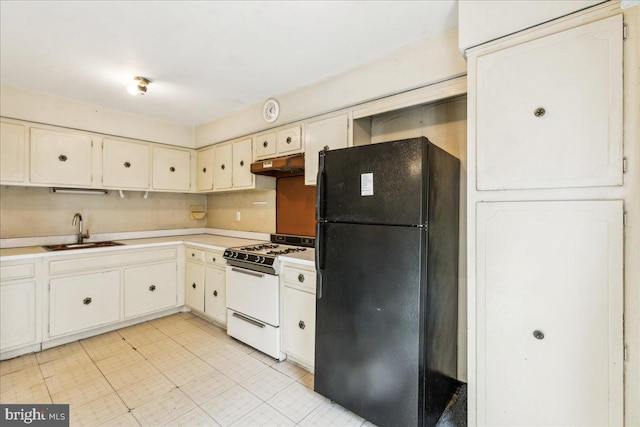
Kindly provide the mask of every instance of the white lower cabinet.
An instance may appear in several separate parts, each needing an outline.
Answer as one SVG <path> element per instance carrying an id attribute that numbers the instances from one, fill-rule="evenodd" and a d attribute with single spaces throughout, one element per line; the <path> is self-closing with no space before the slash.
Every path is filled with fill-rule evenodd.
<path id="1" fill-rule="evenodd" d="M 223 253 L 219 251 L 204 251 L 188 247 L 185 253 L 186 258 L 185 277 L 185 304 L 191 308 L 222 325 L 227 325 L 226 284 L 226 273 L 225 269 L 226 263 L 223 257 Z"/>
<path id="2" fill-rule="evenodd" d="M 118 321 L 120 317 L 120 271 L 115 270 L 53 279 L 50 282 L 50 292 L 49 335 L 53 337 L 61 335 L 80 331 Z"/>
<path id="3" fill-rule="evenodd" d="M 166 263 L 127 268 L 124 272 L 124 314 L 126 318 L 132 317 L 156 311 L 170 307 L 175 306 L 177 302 L 177 264 L 174 260 Z"/>
<path id="4" fill-rule="evenodd" d="M 284 264 L 281 273 L 282 307 L 282 347 L 288 358 L 292 359 L 311 370 L 313 370 L 315 358 L 315 316 L 316 300 L 315 291 L 316 275 L 315 271 L 309 268 Z"/>
<path id="5" fill-rule="evenodd" d="M 477 362 L 477 395 L 482 397 L 477 410 L 477 425 L 498 426 L 529 425 L 544 426 L 623 425 L 623 206 L 621 201 L 505 202 L 479 203 L 477 207 Z"/>
<path id="6" fill-rule="evenodd" d="M 36 301 L 37 301 L 36 290 L 36 280 L 9 284 L 2 284 L 0 287 L 0 348 L 3 352 L 10 349 L 37 342 L 40 336 L 37 326 Z"/>
<path id="7" fill-rule="evenodd" d="M 204 282 L 204 265 L 189 261 L 187 261 L 185 268 L 185 304 L 193 309 L 204 312 L 205 289 Z"/>
<path id="8" fill-rule="evenodd" d="M 207 266 L 205 273 L 205 313 L 220 323 L 225 324 L 227 323 L 226 317 L 227 315 L 226 302 L 226 274 L 225 270 L 214 267 Z"/>

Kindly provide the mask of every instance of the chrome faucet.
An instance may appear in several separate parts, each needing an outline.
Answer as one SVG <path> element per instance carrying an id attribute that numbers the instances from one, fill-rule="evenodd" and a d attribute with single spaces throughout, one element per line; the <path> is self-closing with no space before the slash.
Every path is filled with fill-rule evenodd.
<path id="1" fill-rule="evenodd" d="M 75 226 L 77 222 L 78 226 L 77 243 L 82 244 L 84 239 L 89 239 L 90 237 L 89 231 L 87 228 L 86 234 L 83 235 L 83 221 L 82 217 L 80 213 L 75 213 L 75 214 L 72 220 L 72 225 Z"/>

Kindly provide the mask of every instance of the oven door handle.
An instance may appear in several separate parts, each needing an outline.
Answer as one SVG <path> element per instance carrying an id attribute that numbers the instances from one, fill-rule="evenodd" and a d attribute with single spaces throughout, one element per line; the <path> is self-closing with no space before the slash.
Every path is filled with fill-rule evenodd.
<path id="1" fill-rule="evenodd" d="M 265 325 L 261 323 L 242 315 L 238 313 L 234 312 L 232 315 L 237 318 L 253 325 L 264 329 Z"/>
<path id="2" fill-rule="evenodd" d="M 262 278 L 266 275 L 259 273 L 238 268 L 234 267 L 231 270 L 235 272 L 236 272 L 252 276 Z"/>

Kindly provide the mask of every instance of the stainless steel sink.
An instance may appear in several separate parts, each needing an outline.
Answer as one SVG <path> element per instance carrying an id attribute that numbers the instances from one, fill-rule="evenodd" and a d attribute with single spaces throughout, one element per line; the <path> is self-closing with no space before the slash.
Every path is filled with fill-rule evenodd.
<path id="1" fill-rule="evenodd" d="M 101 242 L 94 242 L 67 244 L 53 245 L 41 246 L 48 251 L 60 251 L 64 250 L 85 249 L 105 247 L 116 246 L 122 245 L 122 243 L 111 241 L 105 241 Z"/>

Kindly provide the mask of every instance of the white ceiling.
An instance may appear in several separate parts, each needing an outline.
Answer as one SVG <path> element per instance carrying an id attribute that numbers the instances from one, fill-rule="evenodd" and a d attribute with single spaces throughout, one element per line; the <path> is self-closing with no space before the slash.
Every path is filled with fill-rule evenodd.
<path id="1" fill-rule="evenodd" d="M 177 123 L 194 126 L 245 108 L 265 100 L 330 77 L 457 26 L 457 0 L 429 1 L 132 1 L 2 1 L 0 5 L 0 79 L 2 84 L 79 100 Z M 147 95 L 134 97 L 127 94 L 125 87 L 136 74 L 153 80 Z"/>

